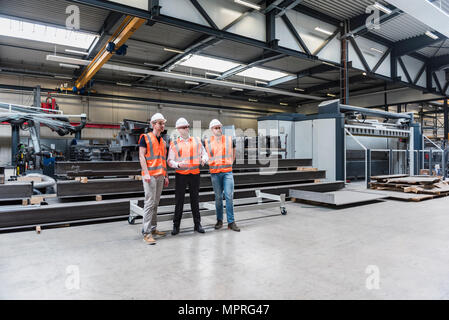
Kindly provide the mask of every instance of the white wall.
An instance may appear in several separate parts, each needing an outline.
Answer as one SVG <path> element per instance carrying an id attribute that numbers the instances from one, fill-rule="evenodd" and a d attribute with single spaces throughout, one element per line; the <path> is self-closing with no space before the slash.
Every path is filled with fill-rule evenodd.
<path id="1" fill-rule="evenodd" d="M 295 29 L 301 37 L 305 44 L 312 53 L 321 45 L 322 45 L 329 36 L 315 30 L 315 27 L 320 27 L 329 31 L 333 32 L 338 28 L 334 26 L 318 20 L 309 16 L 300 13 L 293 10 L 288 10 L 285 15 L 288 17 Z M 285 24 L 281 17 L 275 19 L 276 27 L 276 38 L 279 39 L 279 46 L 285 47 L 294 50 L 303 51 Z M 323 59 L 339 63 L 340 61 L 340 41 L 335 37 L 323 50 L 318 56 Z"/>

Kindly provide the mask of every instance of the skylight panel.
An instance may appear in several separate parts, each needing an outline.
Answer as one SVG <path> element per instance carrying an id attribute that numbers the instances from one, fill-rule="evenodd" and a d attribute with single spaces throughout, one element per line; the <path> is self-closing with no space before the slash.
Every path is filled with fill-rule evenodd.
<path id="1" fill-rule="evenodd" d="M 251 78 L 263 80 L 267 81 L 271 81 L 288 75 L 287 73 L 267 69 L 258 67 L 253 67 L 236 74 L 239 76 L 249 77 Z"/>
<path id="2" fill-rule="evenodd" d="M 23 39 L 43 42 L 66 46 L 80 48 L 87 50 L 97 37 L 96 35 L 89 33 L 68 29 L 61 27 L 57 27 L 15 19 L 4 17 L 0 17 L 0 36 L 5 36 Z"/>
<path id="3" fill-rule="evenodd" d="M 221 73 L 236 67 L 240 65 L 240 64 L 232 62 L 227 60 L 209 57 L 198 55 L 191 55 L 190 57 L 179 63 L 179 65 L 195 68 L 218 72 Z"/>

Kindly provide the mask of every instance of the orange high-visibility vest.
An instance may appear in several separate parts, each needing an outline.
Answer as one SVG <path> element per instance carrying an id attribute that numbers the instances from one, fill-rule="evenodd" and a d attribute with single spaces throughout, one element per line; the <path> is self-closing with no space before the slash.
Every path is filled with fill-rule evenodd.
<path id="1" fill-rule="evenodd" d="M 230 172 L 232 171 L 233 157 L 233 150 L 232 137 L 223 135 L 219 139 L 214 136 L 209 139 L 205 139 L 205 147 L 207 152 L 209 156 L 209 167 L 210 173 Z"/>
<path id="2" fill-rule="evenodd" d="M 198 138 L 191 137 L 183 143 L 179 137 L 177 140 L 171 142 L 170 144 L 173 149 L 175 153 L 175 161 L 180 162 L 187 162 L 188 167 L 184 168 L 176 168 L 176 173 L 187 175 L 188 174 L 200 174 L 199 164 L 200 166 L 201 146 L 202 146 Z"/>
<path id="3" fill-rule="evenodd" d="M 142 134 L 139 140 L 143 137 L 145 140 L 147 145 L 146 150 L 145 157 L 148 170 L 150 176 L 167 175 L 166 158 L 166 144 L 162 137 L 159 142 L 154 133 L 151 132 L 146 134 Z M 142 169 L 142 176 L 144 175 L 144 171 Z"/>

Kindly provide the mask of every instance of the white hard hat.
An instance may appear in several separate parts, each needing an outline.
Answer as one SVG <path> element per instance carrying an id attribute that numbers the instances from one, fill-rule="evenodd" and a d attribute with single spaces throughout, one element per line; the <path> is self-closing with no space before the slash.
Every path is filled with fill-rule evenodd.
<path id="1" fill-rule="evenodd" d="M 176 122 L 175 126 L 176 128 L 184 126 L 189 126 L 189 125 L 188 121 L 184 118 L 180 117 L 182 118 L 179 118 Z"/>
<path id="2" fill-rule="evenodd" d="M 154 114 L 151 118 L 151 123 L 152 123 L 159 120 L 164 120 L 162 121 L 166 122 L 166 120 L 162 114 L 161 113 L 158 113 Z"/>
<path id="3" fill-rule="evenodd" d="M 222 126 L 221 122 L 217 119 L 213 119 L 210 123 L 209 125 L 209 129 L 213 129 L 211 128 L 217 126 Z"/>

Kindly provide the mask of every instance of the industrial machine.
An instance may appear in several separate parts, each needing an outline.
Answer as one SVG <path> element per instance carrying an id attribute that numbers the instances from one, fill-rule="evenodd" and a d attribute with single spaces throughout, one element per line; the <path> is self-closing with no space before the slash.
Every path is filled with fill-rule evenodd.
<path id="1" fill-rule="evenodd" d="M 19 172 L 23 173 L 27 166 L 27 163 L 33 162 L 35 170 L 41 168 L 42 157 L 51 155 L 42 149 L 40 139 L 40 126 L 43 125 L 62 136 L 69 134 L 79 133 L 84 127 L 87 122 L 86 114 L 76 115 L 66 115 L 60 110 L 44 107 L 34 107 L 4 103 L 0 103 L 0 122 L 8 122 L 12 125 L 11 146 L 12 155 L 11 158 L 11 163 L 19 166 Z M 20 145 L 20 130 L 27 131 L 30 133 L 31 145 L 27 147 Z M 81 118 L 80 124 L 76 126 L 71 125 L 69 119 L 74 117 Z"/>
<path id="2" fill-rule="evenodd" d="M 120 147 L 121 149 L 122 156 L 120 160 L 125 161 L 139 161 L 139 139 L 141 135 L 153 131 L 149 122 L 138 121 L 134 120 L 124 119 L 120 124 L 120 130 L 116 138 L 117 142 L 117 147 Z M 167 130 L 162 131 L 162 137 L 169 147 L 169 138 L 167 134 Z"/>
<path id="3" fill-rule="evenodd" d="M 383 174 L 406 173 L 413 175 L 419 174 L 419 169 L 424 168 L 425 153 L 422 134 L 419 124 L 414 122 L 412 113 L 394 113 L 345 105 L 336 100 L 321 103 L 318 108 L 318 113 L 309 115 L 299 114 L 284 114 L 262 117 L 258 119 L 258 125 L 259 135 L 280 135 L 282 146 L 286 148 L 286 159 L 312 158 L 314 167 L 327 171 L 326 177 L 327 181 L 345 180 L 350 177 L 368 179 L 373 174 Z"/>

